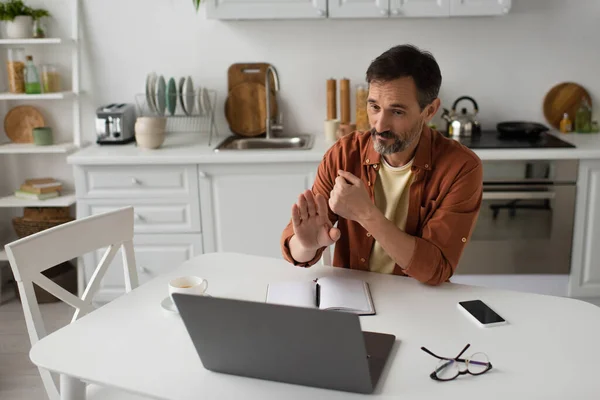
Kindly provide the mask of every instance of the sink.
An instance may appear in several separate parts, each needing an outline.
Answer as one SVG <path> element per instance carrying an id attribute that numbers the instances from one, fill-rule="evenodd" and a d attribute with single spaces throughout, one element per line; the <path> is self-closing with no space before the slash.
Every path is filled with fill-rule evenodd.
<path id="1" fill-rule="evenodd" d="M 252 137 L 253 138 L 235 136 L 231 136 L 226 139 L 217 146 L 214 151 L 216 152 L 234 150 L 308 150 L 312 148 L 314 143 L 314 135 L 303 134 L 289 137 L 276 137 L 266 138 L 262 137 L 258 138 Z"/>

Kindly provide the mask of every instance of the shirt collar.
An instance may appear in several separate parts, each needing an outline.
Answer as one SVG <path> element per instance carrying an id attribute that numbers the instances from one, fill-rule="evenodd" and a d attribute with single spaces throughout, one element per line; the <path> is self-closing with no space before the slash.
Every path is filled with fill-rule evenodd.
<path id="1" fill-rule="evenodd" d="M 413 166 L 421 169 L 428 170 L 432 170 L 432 144 L 433 136 L 431 130 L 428 126 L 424 125 L 420 136 L 418 145 L 417 145 L 414 157 Z M 380 164 L 381 160 L 381 156 L 374 148 L 372 137 L 369 137 L 368 142 L 368 148 L 363 158 L 363 165 L 367 165 Z"/>

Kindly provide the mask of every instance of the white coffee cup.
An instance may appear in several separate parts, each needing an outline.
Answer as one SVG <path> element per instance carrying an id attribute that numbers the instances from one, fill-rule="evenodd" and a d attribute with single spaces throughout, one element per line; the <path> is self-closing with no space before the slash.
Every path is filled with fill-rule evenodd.
<path id="1" fill-rule="evenodd" d="M 194 276 L 185 276 L 183 277 L 175 278 L 169 282 L 169 296 L 172 298 L 173 293 L 178 293 L 196 295 L 204 295 L 208 287 L 208 281 L 200 277 Z"/>

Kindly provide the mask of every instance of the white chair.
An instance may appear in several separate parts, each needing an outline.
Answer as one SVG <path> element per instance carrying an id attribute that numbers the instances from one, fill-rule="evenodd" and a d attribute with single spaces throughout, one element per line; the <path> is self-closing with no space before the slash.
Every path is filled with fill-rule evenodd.
<path id="1" fill-rule="evenodd" d="M 57 226 L 10 243 L 5 246 L 7 254 L 19 291 L 29 335 L 32 346 L 47 334 L 34 291 L 33 283 L 75 308 L 72 322 L 94 310 L 92 299 L 99 287 L 100 282 L 118 250 L 122 247 L 126 289 L 127 292 L 138 286 L 138 280 L 133 245 L 133 207 L 127 207 L 122 209 L 77 220 Z M 105 247 L 107 248 L 99 264 L 95 270 L 81 298 L 72 294 L 45 276 L 41 272 L 61 263 Z M 96 385 L 86 385 L 87 399 L 141 399 L 143 398 Z M 50 372 L 42 368 L 38 368 L 47 393 L 50 400 L 60 400 L 59 391 Z M 61 378 L 61 391 L 69 388 L 63 388 L 63 381 Z"/>

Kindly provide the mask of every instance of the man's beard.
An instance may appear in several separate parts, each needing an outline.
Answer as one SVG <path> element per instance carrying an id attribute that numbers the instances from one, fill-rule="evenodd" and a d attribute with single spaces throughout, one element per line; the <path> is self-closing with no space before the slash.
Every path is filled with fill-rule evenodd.
<path id="1" fill-rule="evenodd" d="M 399 135 L 391 131 L 377 132 L 375 128 L 370 129 L 371 135 L 375 150 L 382 155 L 388 155 L 406 150 L 414 141 L 418 137 L 423 125 L 422 121 L 418 121 L 409 132 L 402 135 Z M 393 143 L 387 145 L 377 140 L 377 136 L 387 139 L 394 139 Z"/>

